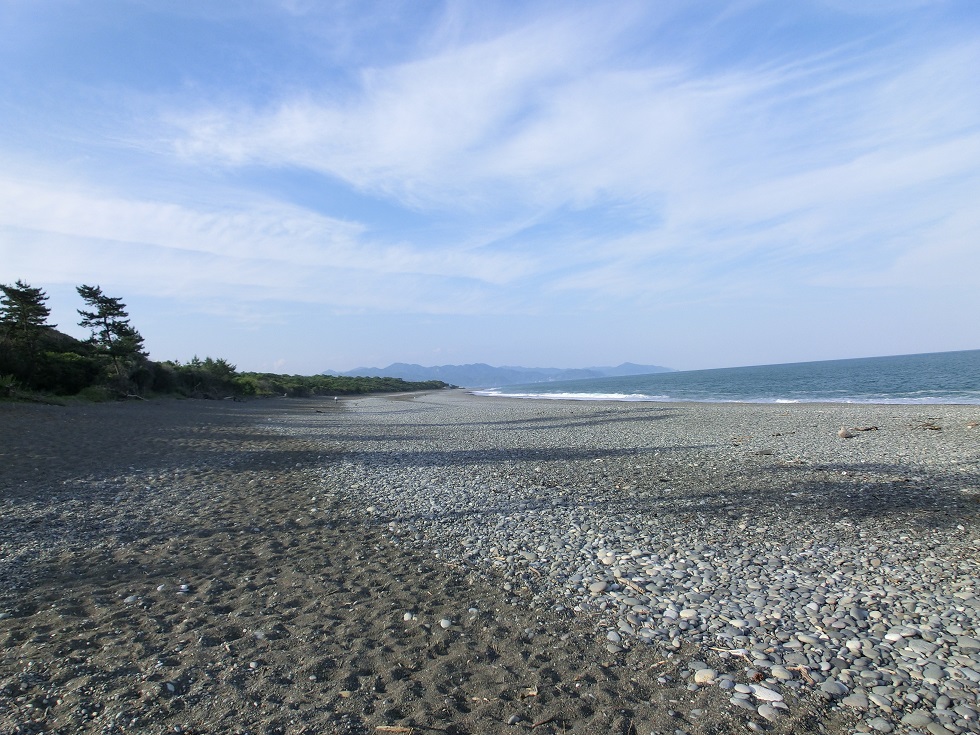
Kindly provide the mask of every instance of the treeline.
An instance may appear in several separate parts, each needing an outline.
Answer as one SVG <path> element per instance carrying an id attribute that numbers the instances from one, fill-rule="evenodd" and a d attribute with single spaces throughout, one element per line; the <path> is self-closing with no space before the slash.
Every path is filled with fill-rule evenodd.
<path id="1" fill-rule="evenodd" d="M 187 363 L 167 362 L 158 364 L 155 374 L 153 391 L 157 393 L 174 393 L 195 397 L 214 398 L 230 396 L 243 397 L 261 397 L 276 396 L 299 397 L 350 395 L 366 393 L 440 389 L 450 387 L 442 381 L 409 382 L 401 379 L 365 377 L 339 377 L 322 375 L 306 376 L 248 372 L 238 373 L 235 366 L 222 359 L 206 358 L 202 360 L 196 357 Z"/>
<path id="2" fill-rule="evenodd" d="M 177 361 L 152 362 L 143 348 L 144 339 L 132 325 L 122 299 L 106 296 L 98 285 L 76 287 L 84 308 L 78 310 L 79 324 L 92 332 L 83 342 L 58 331 L 48 321 L 47 294 L 19 280 L 13 285 L 0 285 L 0 398 L 17 398 L 39 393 L 60 396 L 78 395 L 92 400 L 159 395 L 176 395 L 206 398 L 282 396 L 303 397 L 436 389 L 450 387 L 441 381 L 410 382 L 391 378 L 280 375 L 268 373 L 241 373 L 225 359 L 195 358 L 184 365 Z"/>

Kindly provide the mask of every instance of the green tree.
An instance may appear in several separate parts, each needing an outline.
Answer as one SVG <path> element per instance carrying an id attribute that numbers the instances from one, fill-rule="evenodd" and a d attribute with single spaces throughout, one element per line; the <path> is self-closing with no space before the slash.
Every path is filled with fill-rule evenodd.
<path id="1" fill-rule="evenodd" d="M 144 340 L 137 330 L 130 325 L 126 306 L 120 299 L 106 296 L 99 286 L 82 285 L 76 289 L 83 300 L 92 310 L 77 310 L 82 318 L 79 325 L 93 330 L 90 341 L 101 353 L 109 357 L 112 362 L 116 376 L 123 377 L 122 367 L 139 363 L 146 355 L 143 349 Z"/>
<path id="2" fill-rule="evenodd" d="M 9 342 L 14 350 L 19 352 L 26 366 L 27 379 L 32 380 L 37 367 L 39 344 L 47 329 L 54 326 L 46 323 L 51 312 L 45 304 L 48 298 L 42 289 L 32 287 L 18 279 L 14 286 L 0 284 L 0 327 L 4 339 Z"/>

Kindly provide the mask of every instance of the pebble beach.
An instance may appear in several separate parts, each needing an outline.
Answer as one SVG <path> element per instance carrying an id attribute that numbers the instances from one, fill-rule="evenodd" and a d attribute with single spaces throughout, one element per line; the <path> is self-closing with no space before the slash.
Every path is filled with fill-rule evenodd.
<path id="1" fill-rule="evenodd" d="M 825 732 L 980 733 L 980 407 L 948 405 L 614 403 L 505 399 L 444 391 L 346 400 L 168 401 L 86 406 L 0 404 L 0 732 L 379 733 L 611 732 L 629 733 Z"/>

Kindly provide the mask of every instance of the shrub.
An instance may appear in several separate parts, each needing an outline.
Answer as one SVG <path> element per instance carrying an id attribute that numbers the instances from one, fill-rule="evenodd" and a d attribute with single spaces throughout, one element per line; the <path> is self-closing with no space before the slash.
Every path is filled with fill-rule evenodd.
<path id="1" fill-rule="evenodd" d="M 0 375 L 0 398 L 10 398 L 14 396 L 17 391 L 18 385 L 14 375 Z"/>
<path id="2" fill-rule="evenodd" d="M 102 367 L 96 359 L 71 352 L 58 352 L 46 351 L 39 360 L 31 387 L 59 395 L 75 395 L 84 388 L 96 382 L 102 373 Z"/>
<path id="3" fill-rule="evenodd" d="M 118 396 L 113 393 L 110 389 L 102 385 L 90 385 L 78 392 L 77 397 L 81 399 L 93 402 L 104 402 L 112 400 L 116 400 Z"/>

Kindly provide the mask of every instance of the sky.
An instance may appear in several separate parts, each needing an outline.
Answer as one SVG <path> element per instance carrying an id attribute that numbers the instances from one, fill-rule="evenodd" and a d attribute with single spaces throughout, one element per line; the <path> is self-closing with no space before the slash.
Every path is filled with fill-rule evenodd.
<path id="1" fill-rule="evenodd" d="M 980 348 L 980 4 L 976 0 L 618 1 L 387 2 L 310 0 L 0 0 L 0 284 L 20 279 L 45 290 L 58 329 L 79 337 L 77 285 L 95 285 L 124 301 L 154 360 L 222 357 L 244 370 L 305 374 L 398 362 L 578 367 L 634 362 L 690 369 Z"/>

